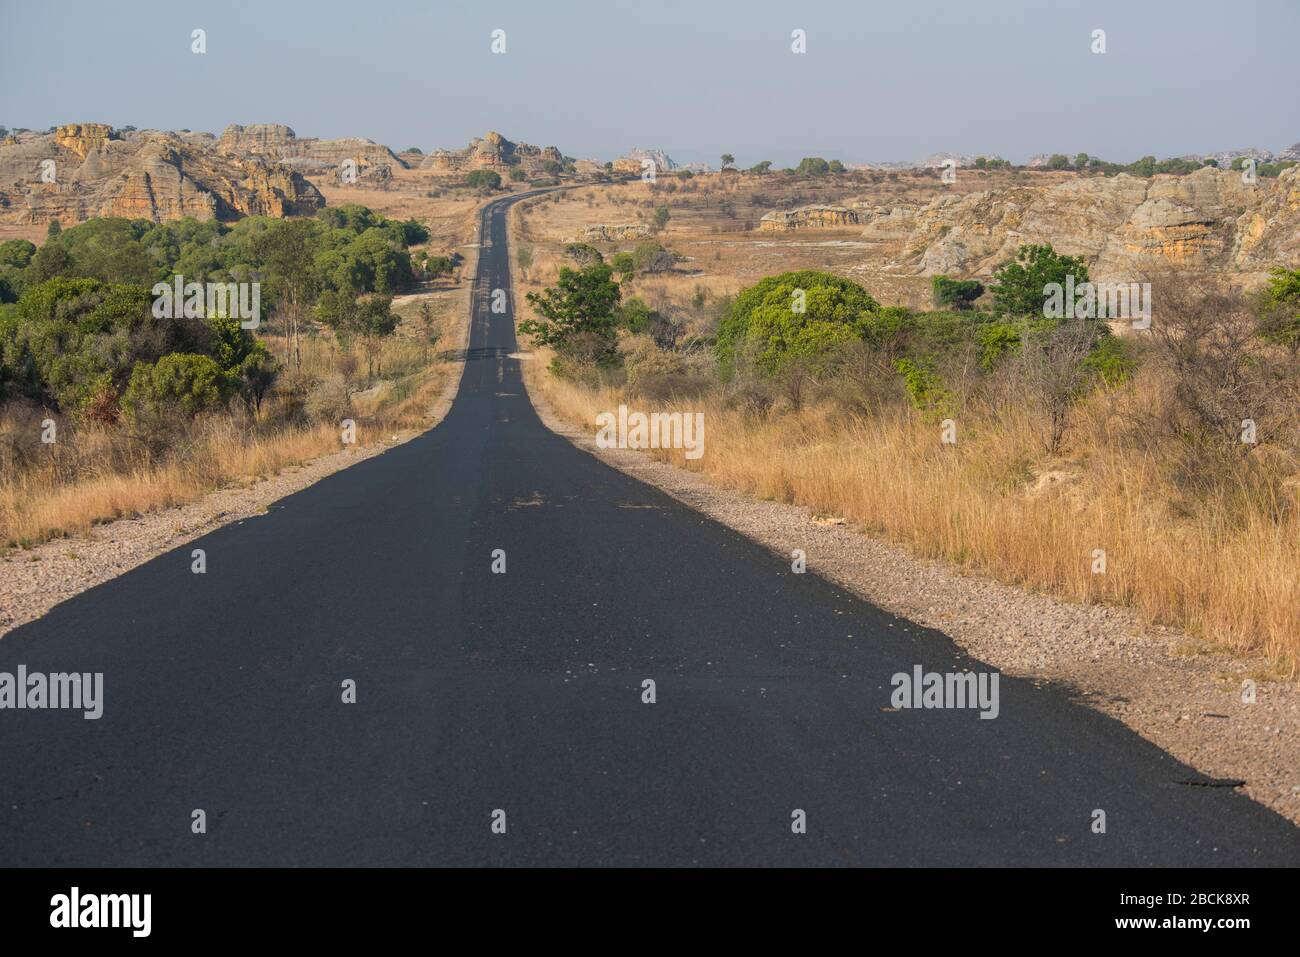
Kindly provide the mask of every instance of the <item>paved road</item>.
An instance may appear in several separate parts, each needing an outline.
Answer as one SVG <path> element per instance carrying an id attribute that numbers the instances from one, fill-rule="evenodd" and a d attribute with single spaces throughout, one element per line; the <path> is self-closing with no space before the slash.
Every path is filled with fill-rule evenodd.
<path id="1" fill-rule="evenodd" d="M 507 287 L 505 202 L 486 210 L 471 343 L 460 393 L 447 419 L 432 432 L 286 498 L 266 515 L 221 529 L 69 602 L 0 641 L 0 671 L 104 671 L 106 705 L 98 722 L 68 712 L 0 711 L 0 863 L 11 865 L 737 864 L 998 865 L 1292 864 L 1300 860 L 1300 831 L 1230 789 L 1182 784 L 1206 780 L 1113 721 L 1023 681 L 1001 680 L 999 717 L 982 721 L 973 710 L 888 710 L 894 672 L 988 668 L 961 655 L 944 635 L 911 625 L 849 595 L 577 450 L 539 424 L 521 383 L 511 319 L 487 313 L 487 289 Z M 190 548 L 207 550 L 207 575 L 190 573 Z M 206 811 L 207 834 L 191 834 L 193 809 Z M 491 573 L 492 550 L 506 550 L 507 573 Z M 656 680 L 656 704 L 641 703 L 644 678 Z M 1093 809 L 1106 811 L 1106 834 L 1091 833 Z M 493 810 L 506 811 L 506 834 L 490 832 Z M 356 681 L 357 703 L 341 703 L 343 680 Z M 792 834 L 793 810 L 806 811 L 807 833 Z"/>

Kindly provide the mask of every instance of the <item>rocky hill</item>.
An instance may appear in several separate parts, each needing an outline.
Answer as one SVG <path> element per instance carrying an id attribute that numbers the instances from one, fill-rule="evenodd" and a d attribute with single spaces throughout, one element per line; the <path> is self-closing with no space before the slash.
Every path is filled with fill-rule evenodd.
<path id="1" fill-rule="evenodd" d="M 248 126 L 229 125 L 215 144 L 217 151 L 230 156 L 261 156 L 275 161 L 305 174 L 314 175 L 340 169 L 345 161 L 350 160 L 357 164 L 358 172 L 381 168 L 407 168 L 407 164 L 387 147 L 365 138 L 323 139 L 297 137 L 293 129 L 281 124 L 256 124 Z"/>
<path id="2" fill-rule="evenodd" d="M 1206 167 L 1185 176 L 1160 175 L 1147 179 L 1126 175 L 1077 177 L 1050 185 L 1005 186 L 983 191 L 939 197 L 924 204 L 854 205 L 867 239 L 904 242 L 894 268 L 922 274 L 985 275 L 1012 256 L 1019 244 L 1051 243 L 1059 252 L 1086 257 L 1098 279 L 1131 277 L 1145 269 L 1165 265 L 1244 273 L 1265 272 L 1272 264 L 1300 262 L 1300 166 L 1273 178 L 1259 177 L 1254 184 L 1244 182 L 1241 173 Z"/>
<path id="3" fill-rule="evenodd" d="M 227 220 L 246 215 L 282 216 L 311 213 L 325 204 L 320 192 L 298 172 L 262 154 L 225 152 L 210 134 L 143 131 L 120 132 L 102 123 L 60 125 L 53 133 L 26 133 L 0 141 L 0 221 L 36 225 L 57 219 L 66 225 L 99 216 L 120 216 L 160 221 L 184 217 Z"/>
<path id="4" fill-rule="evenodd" d="M 555 146 L 542 148 L 525 143 L 515 143 L 496 132 L 489 132 L 483 137 L 473 139 L 466 148 L 458 150 L 441 149 L 432 151 L 420 164 L 420 168 L 443 173 L 458 173 L 481 169 L 504 172 L 512 168 L 521 168 L 530 176 L 543 174 L 547 162 L 565 163 L 566 159 Z"/>

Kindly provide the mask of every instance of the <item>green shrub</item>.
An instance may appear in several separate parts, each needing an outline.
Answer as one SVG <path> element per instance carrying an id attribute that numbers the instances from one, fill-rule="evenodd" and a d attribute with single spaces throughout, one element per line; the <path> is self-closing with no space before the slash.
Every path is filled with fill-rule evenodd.
<path id="1" fill-rule="evenodd" d="M 859 284 L 831 274 L 814 271 L 799 271 L 765 278 L 737 295 L 720 322 L 716 347 L 718 359 L 724 370 L 730 370 L 741 351 L 751 355 L 762 372 L 772 375 L 789 359 L 820 362 L 839 344 L 865 335 L 872 316 L 879 308 L 878 304 Z"/>
<path id="2" fill-rule="evenodd" d="M 161 358 L 155 363 L 139 363 L 135 366 L 122 401 L 123 409 L 132 420 L 162 419 L 179 414 L 191 418 L 203 412 L 215 409 L 224 401 L 226 380 L 216 362 L 208 356 L 186 353 L 172 353 Z"/>

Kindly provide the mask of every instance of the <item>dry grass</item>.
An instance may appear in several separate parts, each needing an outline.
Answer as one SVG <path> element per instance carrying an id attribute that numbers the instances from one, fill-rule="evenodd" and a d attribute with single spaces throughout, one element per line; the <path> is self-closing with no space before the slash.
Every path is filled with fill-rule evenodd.
<path id="1" fill-rule="evenodd" d="M 338 425 L 282 415 L 286 396 L 273 396 L 257 420 L 239 408 L 203 418 L 174 437 L 166 454 L 151 453 L 126 428 L 97 426 L 92 423 L 59 422 L 58 443 L 43 448 L 36 443 L 42 412 L 12 409 L 0 416 L 0 457 L 5 461 L 0 480 L 0 545 L 26 547 L 55 538 L 86 533 L 93 525 L 194 501 L 214 489 L 250 482 L 343 449 Z M 368 384 L 354 378 L 365 371 L 365 360 L 358 348 L 344 349 L 326 335 L 311 335 L 302 340 L 302 370 L 289 375 L 310 382 L 337 376 L 351 381 L 351 415 L 357 424 L 356 445 L 363 447 L 389 439 L 394 434 L 427 427 L 435 399 L 456 367 L 437 353 L 459 342 L 456 331 L 467 315 L 468 283 L 431 293 L 405 297 L 394 308 L 404 319 L 395 336 L 383 343 L 380 363 L 382 374 Z M 417 316 L 422 301 L 433 305 L 438 346 L 426 350 Z M 284 357 L 284 340 L 268 336 L 265 341 L 274 354 Z"/>

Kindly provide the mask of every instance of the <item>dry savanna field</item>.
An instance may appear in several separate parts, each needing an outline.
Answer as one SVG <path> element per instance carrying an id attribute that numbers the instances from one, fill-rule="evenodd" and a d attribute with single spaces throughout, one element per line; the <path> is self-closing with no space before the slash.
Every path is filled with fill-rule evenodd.
<path id="1" fill-rule="evenodd" d="M 592 225 L 651 224 L 656 206 L 667 205 L 670 217 L 654 237 L 677 256 L 671 269 L 637 274 L 622 285 L 623 300 L 636 296 L 679 329 L 676 349 L 621 330 L 617 367 L 596 371 L 553 365 L 554 351 L 541 348 L 526 366 L 528 382 L 562 417 L 594 434 L 597 414 L 619 408 L 705 413 L 705 455 L 689 463 L 681 450 L 654 450 L 653 455 L 753 496 L 801 505 L 972 572 L 1078 601 L 1113 603 L 1133 608 L 1149 621 L 1181 628 L 1193 637 L 1186 650 L 1224 650 L 1263 661 L 1264 672 L 1294 677 L 1300 658 L 1300 463 L 1295 438 L 1298 372 L 1278 350 L 1260 352 L 1282 372 L 1251 395 L 1271 439 L 1246 453 L 1225 443 L 1189 443 L 1186 422 L 1188 396 L 1221 370 L 1178 372 L 1187 341 L 1205 334 L 1207 364 L 1236 340 L 1217 331 L 1213 313 L 1245 308 L 1207 277 L 1205 289 L 1171 293 L 1165 300 L 1187 314 L 1165 338 L 1124 339 L 1135 368 L 1123 380 L 1075 395 L 1060 425 L 1036 384 L 1012 374 L 952 379 L 943 416 L 955 425 L 956 443 L 943 443 L 940 413 L 910 403 L 899 377 L 881 357 L 861 350 L 831 372 L 779 383 L 719 376 L 711 349 L 691 347 L 692 336 L 709 341 L 731 296 L 765 276 L 812 268 L 854 280 L 883 306 L 929 307 L 930 278 L 896 268 L 899 242 L 863 238 L 861 226 L 772 232 L 755 229 L 763 213 L 778 207 L 928 197 L 943 188 L 933 176 L 875 177 L 879 182 L 829 185 L 739 174 L 646 184 L 589 187 L 528 201 L 513 218 L 520 319 L 537 315 L 524 298 L 555 283 L 561 267 L 575 265 L 564 249 Z M 642 240 L 604 242 L 586 237 L 608 260 Z M 989 188 L 971 176 L 968 188 Z"/>

